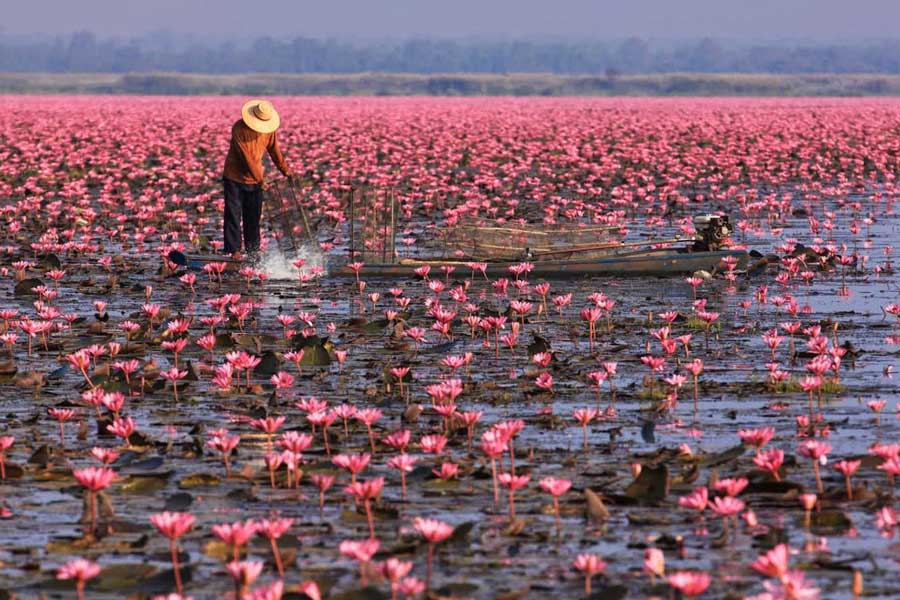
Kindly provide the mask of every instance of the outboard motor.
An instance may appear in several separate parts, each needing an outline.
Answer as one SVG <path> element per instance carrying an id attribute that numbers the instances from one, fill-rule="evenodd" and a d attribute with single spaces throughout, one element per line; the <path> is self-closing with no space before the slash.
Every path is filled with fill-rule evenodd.
<path id="1" fill-rule="evenodd" d="M 723 242 L 729 238 L 733 232 L 733 228 L 727 215 L 706 214 L 694 216 L 693 223 L 696 233 L 696 239 L 694 246 L 694 251 L 715 251 L 721 248 Z"/>

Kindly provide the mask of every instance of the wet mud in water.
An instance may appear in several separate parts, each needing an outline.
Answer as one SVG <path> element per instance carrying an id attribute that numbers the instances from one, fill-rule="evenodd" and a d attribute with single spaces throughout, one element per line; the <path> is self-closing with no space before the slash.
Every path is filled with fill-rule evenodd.
<path id="1" fill-rule="evenodd" d="M 183 130 L 156 116 L 175 101 L 163 99 L 102 99 L 125 125 L 105 138 L 92 137 L 84 99 L 45 99 L 26 139 L 14 138 L 14 109 L 0 123 L 0 195 L 3 201 L 0 397 L 4 478 L 0 483 L 0 589 L 6 597 L 76 597 L 76 579 L 57 579 L 57 569 L 79 556 L 100 564 L 84 591 L 88 598 L 150 598 L 176 591 L 170 542 L 149 518 L 164 511 L 191 514 L 194 525 L 176 540 L 184 596 L 270 598 L 308 596 L 312 580 L 325 598 L 507 598 L 584 597 L 587 568 L 593 598 L 690 597 L 854 598 L 899 598 L 894 479 L 898 466 L 898 388 L 892 370 L 900 351 L 900 295 L 891 257 L 900 222 L 894 211 L 898 102 L 614 101 L 284 100 L 279 109 L 307 123 L 283 134 L 289 162 L 307 169 L 305 198 L 318 228 L 318 246 L 292 253 L 273 225 L 262 261 L 241 272 L 173 269 L 163 258 L 170 248 L 212 253 L 220 224 L 217 173 L 232 103 L 225 99 L 200 100 L 213 116 Z M 342 192 L 364 177 L 398 189 L 410 253 L 463 213 L 573 223 L 601 214 L 634 239 L 644 235 L 678 236 L 695 213 L 723 210 L 739 225 L 732 242 L 772 256 L 752 269 L 660 278 L 533 279 L 524 268 L 497 282 L 466 269 L 436 270 L 403 280 L 332 278 L 327 270 L 343 262 L 348 234 Z M 789 548 L 789 574 L 750 566 L 780 543 Z M 428 593 L 428 526 L 416 518 L 436 519 L 453 527 L 434 547 Z M 250 519 L 267 524 L 239 543 L 214 526 Z M 91 494 L 82 469 L 102 466 L 105 458 L 116 477 Z M 247 562 L 244 586 L 225 566 L 236 557 Z M 555 504 L 550 477 L 572 482 Z M 373 537 L 378 548 L 349 547 Z M 606 565 L 591 564 L 578 555 L 597 555 Z M 693 591 L 677 572 L 694 573 Z M 665 565 L 644 558 L 661 550 Z"/>

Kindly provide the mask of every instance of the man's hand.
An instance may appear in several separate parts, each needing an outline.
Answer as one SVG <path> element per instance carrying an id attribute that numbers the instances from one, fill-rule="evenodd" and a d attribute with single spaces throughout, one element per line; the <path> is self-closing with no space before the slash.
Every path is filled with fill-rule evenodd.
<path id="1" fill-rule="evenodd" d="M 264 179 L 260 185 L 262 191 L 267 191 L 269 187 L 269 182 L 265 180 Z"/>

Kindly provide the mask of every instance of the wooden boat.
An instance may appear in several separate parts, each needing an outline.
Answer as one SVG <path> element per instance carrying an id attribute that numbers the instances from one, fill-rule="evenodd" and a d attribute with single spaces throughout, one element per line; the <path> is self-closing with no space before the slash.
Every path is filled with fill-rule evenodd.
<path id="1" fill-rule="evenodd" d="M 667 276 L 692 273 L 701 270 L 712 272 L 723 268 L 722 258 L 734 257 L 738 269 L 746 268 L 750 254 L 746 250 L 687 251 L 672 249 L 655 250 L 643 250 L 603 257 L 579 258 L 560 260 L 541 260 L 532 262 L 531 276 L 545 278 L 570 278 L 601 275 L 632 276 Z M 387 278 L 414 277 L 417 269 L 427 266 L 437 270 L 443 267 L 454 267 L 457 274 L 473 272 L 480 276 L 483 271 L 471 269 L 475 262 L 455 259 L 403 259 L 393 263 L 364 263 L 359 272 L 360 277 L 366 278 L 379 277 Z M 180 266 L 198 271 L 211 262 L 225 262 L 231 270 L 242 263 L 221 255 L 191 255 L 174 251 L 169 254 L 169 260 Z M 482 263 L 485 275 L 492 277 L 510 274 L 510 268 L 524 261 L 493 261 Z M 345 264 L 329 270 L 327 275 L 337 277 L 356 277 L 356 271 Z"/>
<path id="2" fill-rule="evenodd" d="M 416 277 L 416 271 L 424 267 L 439 269 L 451 266 L 457 275 L 497 277 L 511 274 L 517 265 L 528 263 L 530 276 L 544 278 L 570 278 L 604 275 L 627 276 L 666 276 L 686 274 L 702 271 L 714 272 L 724 270 L 727 262 L 733 262 L 736 269 L 747 269 L 751 255 L 746 250 L 729 248 L 727 242 L 732 231 L 727 216 L 703 215 L 694 219 L 697 237 L 682 239 L 654 239 L 632 242 L 615 241 L 603 236 L 602 227 L 588 230 L 554 231 L 549 235 L 538 228 L 509 227 L 505 228 L 468 226 L 463 236 L 458 235 L 446 246 L 453 256 L 393 258 L 393 244 L 388 241 L 380 251 L 364 253 L 351 246 L 352 261 L 327 270 L 328 275 L 336 277 L 393 278 Z M 191 255 L 174 251 L 169 254 L 169 260 L 177 265 L 193 269 L 201 269 L 210 262 L 225 262 L 229 270 L 239 269 L 242 263 L 223 255 Z M 522 245 L 526 235 L 528 243 L 541 243 L 536 248 Z"/>
<path id="3" fill-rule="evenodd" d="M 689 238 L 659 239 L 625 242 L 615 239 L 615 228 L 585 226 L 549 227 L 539 224 L 518 224 L 501 227 L 480 223 L 457 226 L 443 236 L 445 257 L 415 257 L 390 259 L 394 247 L 388 242 L 386 252 L 355 251 L 348 264 L 329 271 L 329 275 L 347 277 L 413 277 L 421 267 L 453 267 L 456 274 L 467 273 L 490 276 L 510 275 L 517 265 L 529 263 L 529 276 L 544 278 L 568 278 L 603 275 L 628 276 L 662 276 L 692 273 L 702 270 L 712 272 L 725 270 L 723 259 L 734 261 L 734 268 L 746 269 L 751 255 L 745 250 L 729 248 L 727 244 L 733 229 L 726 215 L 701 215 L 694 218 L 696 236 Z M 349 266 L 354 263 L 363 265 L 357 269 Z"/>
<path id="4" fill-rule="evenodd" d="M 692 273 L 701 270 L 712 272 L 723 269 L 722 258 L 733 257 L 737 262 L 736 268 L 743 269 L 748 265 L 749 254 L 746 250 L 680 251 L 676 249 L 655 250 L 643 250 L 600 257 L 583 257 L 560 260 L 539 260 L 531 262 L 532 268 L 528 275 L 533 277 L 550 278 L 574 278 L 586 276 L 612 275 L 621 276 L 666 276 Z M 474 261 L 461 261 L 457 259 L 403 259 L 393 263 L 363 263 L 358 275 L 363 278 L 382 277 L 386 278 L 415 276 L 416 270 L 426 265 L 436 270 L 442 267 L 454 267 L 457 274 L 473 272 L 480 276 L 482 271 L 473 269 Z M 525 261 L 489 261 L 480 263 L 485 266 L 484 274 L 490 277 L 511 274 L 510 268 Z M 329 270 L 329 276 L 356 277 L 357 271 L 346 265 Z"/>

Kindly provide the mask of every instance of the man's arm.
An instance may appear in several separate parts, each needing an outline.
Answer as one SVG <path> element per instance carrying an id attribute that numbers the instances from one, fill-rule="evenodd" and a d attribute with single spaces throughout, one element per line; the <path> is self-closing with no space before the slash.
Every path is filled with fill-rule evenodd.
<path id="1" fill-rule="evenodd" d="M 286 163 L 283 155 L 278 144 L 277 135 L 273 132 L 267 150 L 274 164 L 285 177 L 290 177 L 292 174 Z"/>

